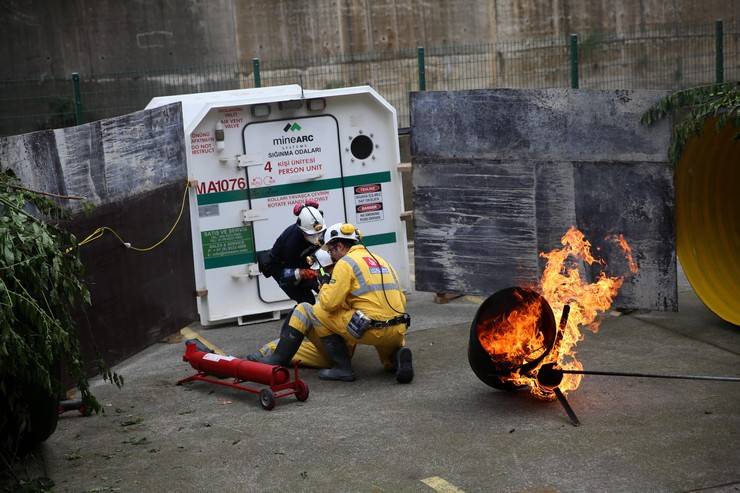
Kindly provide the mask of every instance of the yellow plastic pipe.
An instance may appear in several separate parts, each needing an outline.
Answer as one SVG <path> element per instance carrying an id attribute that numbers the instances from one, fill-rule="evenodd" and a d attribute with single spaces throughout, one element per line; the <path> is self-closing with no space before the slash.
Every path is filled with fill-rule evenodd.
<path id="1" fill-rule="evenodd" d="M 716 129 L 716 122 L 712 121 L 706 125 L 702 134 L 691 139 L 685 148 L 675 174 L 676 208 L 676 251 L 686 276 L 697 295 L 708 308 L 723 319 L 740 327 L 740 141 L 732 140 L 739 129 L 729 125 L 718 133 Z"/>

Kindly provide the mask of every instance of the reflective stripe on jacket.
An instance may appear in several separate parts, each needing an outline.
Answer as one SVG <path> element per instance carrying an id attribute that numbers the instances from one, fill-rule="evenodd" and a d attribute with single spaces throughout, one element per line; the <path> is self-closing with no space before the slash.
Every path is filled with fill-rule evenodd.
<path id="1" fill-rule="evenodd" d="M 335 264 L 331 281 L 322 287 L 319 293 L 319 302 L 322 308 L 328 312 L 333 312 L 340 309 L 360 310 L 373 320 L 384 321 L 394 318 L 401 312 L 405 312 L 406 304 L 406 299 L 399 284 L 398 275 L 390 264 L 377 254 L 371 254 L 362 244 L 351 247 L 348 253 Z"/>

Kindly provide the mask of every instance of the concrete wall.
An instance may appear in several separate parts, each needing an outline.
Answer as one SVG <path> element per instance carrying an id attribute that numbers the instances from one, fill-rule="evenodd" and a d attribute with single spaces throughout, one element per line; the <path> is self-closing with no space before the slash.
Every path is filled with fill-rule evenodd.
<path id="1" fill-rule="evenodd" d="M 161 239 L 178 217 L 187 176 L 182 116 L 179 103 L 80 126 L 0 138 L 0 167 L 12 169 L 28 188 L 59 194 L 84 196 L 95 208 L 83 211 L 79 202 L 67 202 L 73 218 L 64 226 L 81 239 L 100 226 L 108 226 L 136 247 L 147 247 Z M 90 364 L 99 352 L 110 366 L 181 328 L 197 318 L 194 294 L 194 279 L 189 211 L 186 207 L 180 222 L 170 238 L 159 247 L 145 254 L 127 249 L 109 232 L 79 249 L 86 270 L 85 279 L 91 294 L 92 305 L 76 317 L 84 355 Z"/>
<path id="2" fill-rule="evenodd" d="M 581 88 L 675 89 L 712 82 L 714 75 L 714 19 L 728 20 L 725 30 L 725 79 L 740 77 L 740 65 L 736 62 L 740 47 L 740 0 L 625 0 L 617 3 L 604 0 L 270 0 L 5 0 L 0 7 L 0 90 L 4 95 L 0 115 L 0 136 L 71 125 L 75 120 L 70 73 L 81 72 L 83 122 L 137 111 L 155 96 L 254 87 L 251 58 L 262 58 L 262 85 L 300 84 L 313 89 L 370 84 L 399 110 L 399 126 L 408 126 L 408 92 L 419 88 L 415 47 L 426 46 L 426 87 L 430 90 L 459 90 L 492 87 L 540 88 L 569 86 L 567 34 L 580 32 Z M 632 35 L 605 36 L 592 31 L 618 32 L 633 31 Z M 702 23 L 689 34 L 687 23 Z"/>
<path id="3" fill-rule="evenodd" d="M 685 24 L 713 22 L 717 19 L 731 20 L 740 17 L 740 2 L 733 0 L 525 0 L 495 0 L 495 11 L 498 40 L 520 39 L 524 37 L 564 37 L 571 33 L 593 31 L 610 31 L 625 32 L 649 30 L 661 24 Z"/>
<path id="4" fill-rule="evenodd" d="M 732 0 L 538 0 L 305 0 L 27 0 L 5 0 L 0 8 L 0 80 L 47 77 L 67 77 L 75 70 L 86 75 L 249 60 L 256 56 L 269 60 L 300 59 L 312 58 L 323 61 L 328 57 L 429 46 L 489 43 L 540 37 L 564 38 L 570 32 L 646 30 L 661 23 L 705 23 L 720 18 L 727 20 L 740 18 L 740 2 Z"/>
<path id="5" fill-rule="evenodd" d="M 55 77 L 68 77 L 71 72 L 79 72 L 85 75 L 209 63 L 234 62 L 236 52 L 233 8 L 234 0 L 5 0 L 0 7 L 0 79 L 31 79 Z"/>
<path id="6" fill-rule="evenodd" d="M 657 25 L 675 23 L 679 24 L 706 23 L 722 18 L 726 20 L 740 18 L 740 2 L 732 0 L 597 0 L 498 0 L 486 1 L 448 0 L 312 0 L 301 2 L 290 0 L 235 0 L 235 12 L 238 28 L 238 56 L 243 61 L 256 56 L 273 60 L 315 58 L 428 46 L 454 45 L 488 43 L 547 37 L 564 38 L 571 32 L 648 30 Z"/>
<path id="7" fill-rule="evenodd" d="M 312 0 L 301 2 L 290 0 L 278 0 L 267 2 L 256 0 L 236 0 L 235 7 L 238 29 L 239 57 L 244 60 L 257 56 L 267 59 L 297 59 L 349 55 L 374 51 L 392 51 L 402 48 L 414 48 L 419 45 L 458 44 L 489 41 L 495 38 L 495 2 L 458 0 Z"/>
<path id="8" fill-rule="evenodd" d="M 32 189 L 58 194 L 85 197 L 83 203 L 98 206 L 127 200 L 130 196 L 150 191 L 174 181 L 184 181 L 187 175 L 185 161 L 181 110 L 178 103 L 157 109 L 137 112 L 124 116 L 78 126 L 0 138 L 0 162 L 4 168 L 10 168 L 22 182 Z M 81 202 L 69 201 L 62 204 L 72 212 L 77 213 L 83 209 Z"/>
<path id="9" fill-rule="evenodd" d="M 627 276 L 615 304 L 620 307 L 671 310 L 677 309 L 673 170 L 665 155 L 671 132 L 667 120 L 653 127 L 640 126 L 640 115 L 666 93 L 657 91 L 499 90 L 412 93 L 411 101 L 416 289 L 427 291 L 472 293 L 486 295 L 510 286 L 537 283 L 544 264 L 538 253 L 560 247 L 559 238 L 574 224 L 592 244 L 596 255 L 606 260 L 608 275 Z M 640 271 L 631 275 L 625 258 L 609 238 L 620 233 L 630 242 Z M 602 267 L 594 265 L 589 274 L 595 276 Z"/>

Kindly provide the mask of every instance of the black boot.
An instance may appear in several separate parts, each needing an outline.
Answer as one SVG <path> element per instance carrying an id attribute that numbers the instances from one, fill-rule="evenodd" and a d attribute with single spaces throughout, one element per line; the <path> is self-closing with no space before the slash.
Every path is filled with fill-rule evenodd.
<path id="1" fill-rule="evenodd" d="M 399 347 L 394 354 L 394 359 L 396 367 L 396 379 L 398 383 L 409 383 L 413 380 L 414 374 L 412 363 L 412 355 L 411 350 L 407 347 Z"/>
<path id="2" fill-rule="evenodd" d="M 195 339 L 189 339 L 185 341 L 186 346 L 189 344 L 194 344 L 196 348 L 197 351 L 200 351 L 206 353 L 213 353 L 215 352 L 200 341 L 201 340 Z"/>
<path id="3" fill-rule="evenodd" d="M 323 369 L 318 372 L 318 378 L 325 380 L 355 381 L 355 376 L 352 370 L 350 356 L 345 342 L 343 338 L 335 333 L 321 338 L 323 344 L 334 365 L 331 369 Z"/>
<path id="4" fill-rule="evenodd" d="M 265 356 L 259 351 L 246 356 L 248 360 L 273 365 L 290 366 L 291 360 L 298 350 L 303 340 L 304 336 L 301 332 L 289 326 L 290 315 L 285 320 L 281 329 L 280 338 L 276 348 L 272 354 Z"/>

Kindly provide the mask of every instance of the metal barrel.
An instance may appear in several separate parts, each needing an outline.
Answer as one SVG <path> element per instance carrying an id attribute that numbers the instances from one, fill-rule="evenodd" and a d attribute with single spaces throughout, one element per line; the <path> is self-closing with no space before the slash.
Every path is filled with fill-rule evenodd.
<path id="1" fill-rule="evenodd" d="M 557 329 L 553 312 L 546 300 L 538 293 L 530 289 L 519 287 L 512 287 L 498 291 L 489 297 L 481 304 L 471 325 L 468 349 L 468 360 L 472 370 L 480 380 L 492 387 L 503 390 L 514 390 L 522 387 L 513 384 L 507 379 L 513 372 L 518 371 L 525 373 L 539 365 L 545 357 L 552 349 L 556 341 Z M 538 322 L 537 329 L 544 337 L 544 349 L 540 355 L 519 366 L 497 359 L 488 353 L 479 340 L 478 329 L 479 325 L 488 321 L 506 316 L 524 303 L 533 302 L 541 303 L 541 315 Z"/>

